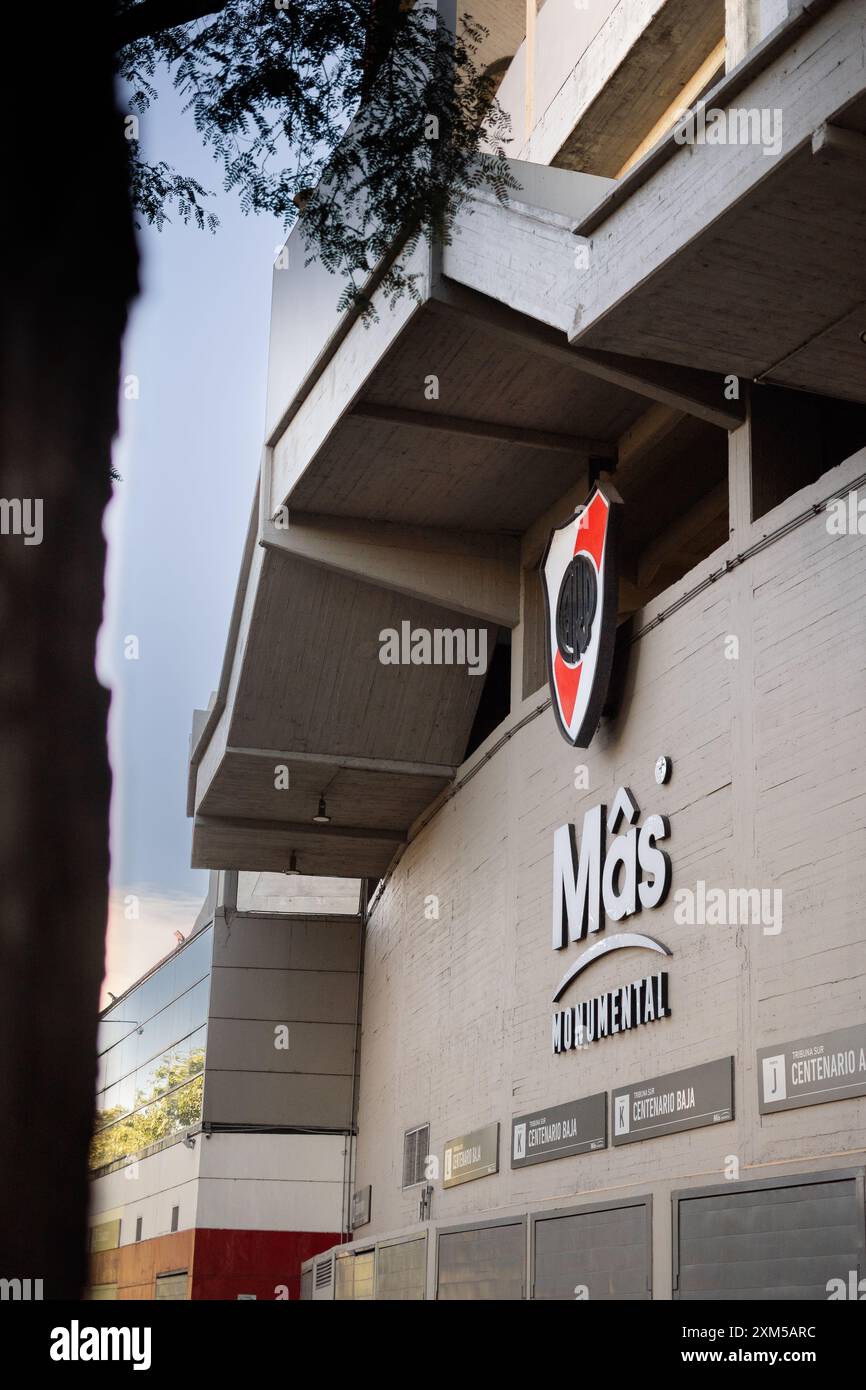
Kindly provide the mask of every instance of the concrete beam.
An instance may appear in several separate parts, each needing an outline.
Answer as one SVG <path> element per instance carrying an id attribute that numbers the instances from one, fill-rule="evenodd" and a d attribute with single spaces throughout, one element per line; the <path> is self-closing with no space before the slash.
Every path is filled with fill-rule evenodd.
<path id="1" fill-rule="evenodd" d="M 259 543 L 268 550 L 310 563 L 499 626 L 514 628 L 519 621 L 520 547 L 518 538 L 488 533 L 462 532 L 289 511 L 287 526 L 264 518 Z"/>
<path id="2" fill-rule="evenodd" d="M 714 373 L 633 357 L 570 347 L 563 333 L 442 276 L 434 286 L 433 296 L 456 313 L 482 323 L 501 338 L 512 341 L 521 348 L 630 390 L 636 394 L 704 420 L 726 430 L 736 429 L 745 415 L 742 402 L 725 400 L 722 377 Z"/>
<path id="3" fill-rule="evenodd" d="M 576 367 L 588 374 L 647 396 L 661 404 L 688 414 L 728 431 L 737 428 L 743 421 L 745 411 L 742 401 L 725 399 L 722 377 L 717 374 L 615 353 L 572 347 Z"/>
<path id="4" fill-rule="evenodd" d="M 228 746 L 225 754 L 238 754 L 248 757 L 258 757 L 269 763 L 304 764 L 357 771 L 368 771 L 404 776 L 442 777 L 452 779 L 458 769 L 452 765 L 423 763 L 377 758 L 368 758 L 339 754 L 302 752 L 234 746 Z"/>
<path id="5" fill-rule="evenodd" d="M 725 480 L 719 484 L 645 549 L 638 558 L 637 585 L 639 589 L 646 589 L 651 585 L 659 570 L 667 561 L 685 557 L 690 564 L 695 564 L 695 558 L 689 550 L 694 537 L 727 511 L 729 503 L 729 482 Z"/>
<path id="6" fill-rule="evenodd" d="M 406 261 L 406 274 L 419 276 L 417 287 L 421 302 L 406 294 L 388 311 L 383 303 L 377 322 L 370 324 L 355 320 L 332 354 L 323 361 L 321 372 L 294 412 L 284 413 L 280 424 L 268 437 L 271 459 L 263 505 L 273 510 L 285 501 L 304 472 L 363 388 L 365 383 L 426 299 L 429 282 L 429 250 L 423 240 Z"/>
<path id="7" fill-rule="evenodd" d="M 228 865 L 236 870 L 286 872 L 295 853 L 298 872 L 346 877 L 382 877 L 397 850 L 405 843 L 405 832 L 328 826 L 304 825 L 251 819 L 198 816 L 194 820 L 192 867 L 213 869 Z"/>
<path id="8" fill-rule="evenodd" d="M 658 403 L 653 403 L 620 438 L 618 444 L 617 478 L 621 479 L 632 471 L 638 469 L 644 458 L 672 434 L 684 418 L 684 412 Z"/>
<path id="9" fill-rule="evenodd" d="M 500 441 L 587 457 L 616 458 L 616 446 L 611 442 L 575 435 L 550 432 L 532 428 L 526 428 L 443 414 L 433 411 L 421 411 L 361 401 L 349 412 L 356 417 L 421 429 L 437 430 L 445 433 Z"/>
<path id="10" fill-rule="evenodd" d="M 204 830 L 220 828 L 224 830 L 249 831 L 265 833 L 276 833 L 287 836 L 292 840 L 310 838 L 365 840 L 398 845 L 405 841 L 405 832 L 400 829 L 360 827 L 330 824 L 296 823 L 240 817 L 218 817 L 199 815 L 195 819 L 195 826 Z"/>
<path id="11" fill-rule="evenodd" d="M 847 172 L 861 180 L 866 169 L 866 135 L 856 130 L 851 130 L 828 123 L 824 123 L 816 129 L 812 137 L 811 149 L 813 157 L 829 167 L 838 169 L 842 172 Z"/>

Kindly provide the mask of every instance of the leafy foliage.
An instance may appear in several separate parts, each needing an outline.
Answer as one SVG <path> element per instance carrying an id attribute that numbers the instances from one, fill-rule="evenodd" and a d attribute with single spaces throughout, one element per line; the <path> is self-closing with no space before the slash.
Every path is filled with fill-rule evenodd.
<path id="1" fill-rule="evenodd" d="M 127 1116 L 123 1106 L 97 1112 L 95 1133 L 91 1142 L 90 1167 L 95 1168 L 135 1153 L 155 1142 L 194 1124 L 200 1119 L 203 1089 L 204 1048 L 200 1048 L 187 1055 L 172 1054 L 164 1058 L 153 1071 L 150 1089 L 145 1093 L 137 1091 L 134 1103 L 135 1109 Z"/>
<path id="2" fill-rule="evenodd" d="M 244 211 L 276 215 L 291 227 L 304 203 L 303 234 L 307 254 L 346 279 L 341 305 L 356 304 L 369 311 L 365 287 L 374 270 L 391 298 L 415 289 L 395 249 L 411 250 L 421 236 L 447 239 L 455 214 L 477 187 L 487 186 L 501 198 L 512 183 L 504 151 L 508 122 L 493 97 L 493 83 L 476 65 L 478 46 L 486 31 L 466 16 L 454 37 L 434 7 L 379 0 L 388 13 L 387 38 L 371 53 L 371 0 L 214 0 L 214 14 L 137 38 L 120 48 L 117 69 L 132 93 L 132 110 L 143 111 L 156 95 L 153 79 L 160 67 L 168 68 L 202 139 L 222 166 L 224 187 L 237 192 Z M 133 144 L 132 190 L 135 206 L 146 220 L 161 228 L 172 205 L 184 220 L 214 229 L 216 218 L 204 208 L 205 189 L 163 163 L 147 164 Z M 133 6 L 121 1 L 119 15 L 144 21 L 149 1 Z"/>

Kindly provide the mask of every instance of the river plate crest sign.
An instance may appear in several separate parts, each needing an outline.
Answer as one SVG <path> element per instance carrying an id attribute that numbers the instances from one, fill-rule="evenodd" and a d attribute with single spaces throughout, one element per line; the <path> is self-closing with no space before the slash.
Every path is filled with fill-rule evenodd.
<path id="1" fill-rule="evenodd" d="M 564 738 L 575 747 L 587 748 L 596 730 L 606 698 L 614 656 L 618 603 L 621 500 L 612 487 L 598 484 L 586 503 L 566 523 L 552 532 L 540 567 L 545 595 L 549 685 L 557 723 Z"/>

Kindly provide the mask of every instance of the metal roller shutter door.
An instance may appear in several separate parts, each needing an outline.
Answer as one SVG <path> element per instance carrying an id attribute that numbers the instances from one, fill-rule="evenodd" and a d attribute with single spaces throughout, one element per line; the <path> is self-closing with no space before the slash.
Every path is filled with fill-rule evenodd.
<path id="1" fill-rule="evenodd" d="M 381 1301 L 405 1301 L 424 1300 L 426 1291 L 427 1244 L 424 1237 L 377 1247 L 376 1298 Z"/>
<path id="2" fill-rule="evenodd" d="M 524 1298 L 525 1226 L 522 1220 L 518 1222 L 502 1222 L 480 1227 L 440 1232 L 438 1240 L 437 1283 L 437 1298 L 441 1300 L 518 1300 Z"/>
<path id="3" fill-rule="evenodd" d="M 738 1185 L 696 1193 L 674 1193 L 675 1229 L 674 1297 L 686 1300 L 827 1300 L 829 1279 L 847 1279 L 850 1271 L 866 1272 L 864 1248 L 864 1191 L 862 1174 L 842 1171 Z"/>
<path id="4" fill-rule="evenodd" d="M 648 1197 L 636 1201 L 539 1214 L 533 1218 L 533 1266 L 532 1297 L 536 1300 L 576 1300 L 576 1288 L 586 1288 L 590 1302 L 609 1300 L 628 1301 L 647 1300 L 651 1295 L 652 1244 L 651 1235 L 651 1202 Z"/>
<path id="5" fill-rule="evenodd" d="M 334 1283 L 334 1301 L 340 1301 L 354 1300 L 354 1257 L 350 1255 L 340 1255 L 336 1257 Z"/>
<path id="6" fill-rule="evenodd" d="M 375 1263 L 375 1251 L 371 1249 L 353 1254 L 338 1254 L 336 1258 L 334 1297 L 335 1301 L 369 1301 L 373 1299 L 373 1290 Z"/>

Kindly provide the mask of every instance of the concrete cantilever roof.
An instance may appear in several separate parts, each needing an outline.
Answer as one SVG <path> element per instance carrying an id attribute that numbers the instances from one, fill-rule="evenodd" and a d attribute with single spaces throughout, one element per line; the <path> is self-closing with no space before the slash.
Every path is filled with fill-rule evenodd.
<path id="1" fill-rule="evenodd" d="M 865 402 L 866 267 L 860 253 L 865 223 L 866 13 L 860 0 L 810 0 L 725 76 L 706 102 L 782 113 L 782 153 L 769 157 L 759 145 L 683 145 L 666 136 L 617 182 L 548 166 L 512 164 L 520 188 L 503 204 L 481 193 L 459 216 L 451 245 L 433 254 L 422 244 L 410 256 L 418 293 L 381 310 L 371 327 L 336 311 L 337 285 L 319 266 L 308 266 L 299 227 L 274 272 L 266 447 L 219 691 L 209 710 L 196 712 L 189 777 L 195 866 L 286 870 L 293 855 L 301 872 L 369 877 L 381 875 L 420 814 L 447 787 L 464 757 L 484 681 L 460 665 L 386 667 L 379 659 L 380 634 L 387 628 L 479 628 L 489 641 L 520 619 L 520 536 L 596 467 L 615 466 L 636 515 L 647 510 L 646 474 L 669 469 L 670 450 L 653 453 L 657 440 L 678 431 L 686 460 L 675 486 L 651 491 L 672 494 L 714 526 L 727 499 L 722 472 L 710 460 L 717 439 L 743 421 L 746 404 L 726 399 L 724 376 L 737 376 Z M 663 561 L 649 535 L 643 535 L 636 591 Z M 700 447 L 712 487 L 691 493 L 693 448 Z M 312 823 L 321 795 L 328 799 L 329 825 Z M 281 767 L 289 771 L 288 789 L 274 783 Z"/>
<path id="2" fill-rule="evenodd" d="M 567 340 L 587 286 L 587 261 L 576 253 L 575 230 L 612 191 L 614 182 L 558 168 L 513 164 L 520 189 L 503 204 L 481 194 L 459 217 L 452 244 L 433 255 L 423 244 L 411 254 L 418 299 L 405 298 L 370 326 L 334 314 L 336 290 L 293 241 L 274 276 L 267 438 L 259 490 L 219 693 L 210 711 L 195 715 L 189 804 L 194 817 L 193 863 L 200 866 L 285 870 L 293 854 L 302 872 L 380 876 L 419 815 L 448 784 L 464 757 L 484 681 L 461 666 L 387 668 L 379 660 L 379 634 L 388 628 L 483 628 L 492 644 L 496 629 L 515 627 L 519 617 L 520 535 L 596 466 L 614 466 L 619 445 L 652 402 L 688 421 L 730 430 L 742 421 L 743 407 L 724 398 L 719 367 L 665 364 L 621 355 L 603 365 Z M 327 796 L 330 825 L 312 823 L 320 795 Z M 289 789 L 275 786 L 277 768 L 289 769 Z"/>
<path id="3" fill-rule="evenodd" d="M 373 325 L 335 323 L 318 287 L 300 274 L 293 281 L 301 298 L 312 295 L 332 344 L 297 343 L 298 321 L 282 270 L 276 270 L 270 392 L 272 421 L 218 696 L 195 720 L 188 810 L 194 815 L 193 864 L 210 868 L 287 869 L 293 853 L 302 872 L 380 876 L 416 818 L 446 787 L 463 759 L 485 680 L 462 665 L 386 666 L 379 659 L 381 633 L 388 629 L 482 629 L 491 650 L 498 630 L 518 623 L 521 533 L 585 474 L 590 456 L 613 460 L 617 440 L 645 407 L 633 391 L 577 373 L 568 359 L 561 277 L 570 275 L 573 223 L 610 184 L 562 170 L 526 171 L 526 198 L 505 208 L 480 202 L 439 266 L 424 247 L 415 253 L 422 284 L 418 301 L 405 300 Z M 524 301 L 514 313 L 521 327 L 548 334 L 560 362 L 483 319 L 486 257 L 504 215 L 520 254 Z M 322 794 L 328 801 L 329 826 L 312 823 Z M 280 767 L 288 769 L 288 789 L 276 785 Z M 424 389 L 431 376 L 438 381 L 433 400 Z"/>
<path id="4" fill-rule="evenodd" d="M 576 349 L 604 354 L 636 353 L 672 364 L 695 365 L 752 380 L 866 402 L 866 351 L 860 336 L 866 329 L 866 266 L 862 254 L 866 224 L 866 84 L 862 56 L 866 42 L 866 10 L 859 0 L 802 4 L 706 96 L 706 111 L 752 110 L 777 119 L 782 151 L 768 156 L 761 144 L 680 144 L 672 132 L 579 223 L 577 234 L 591 239 L 593 253 L 569 336 Z M 649 236 L 646 208 L 655 209 Z"/>

